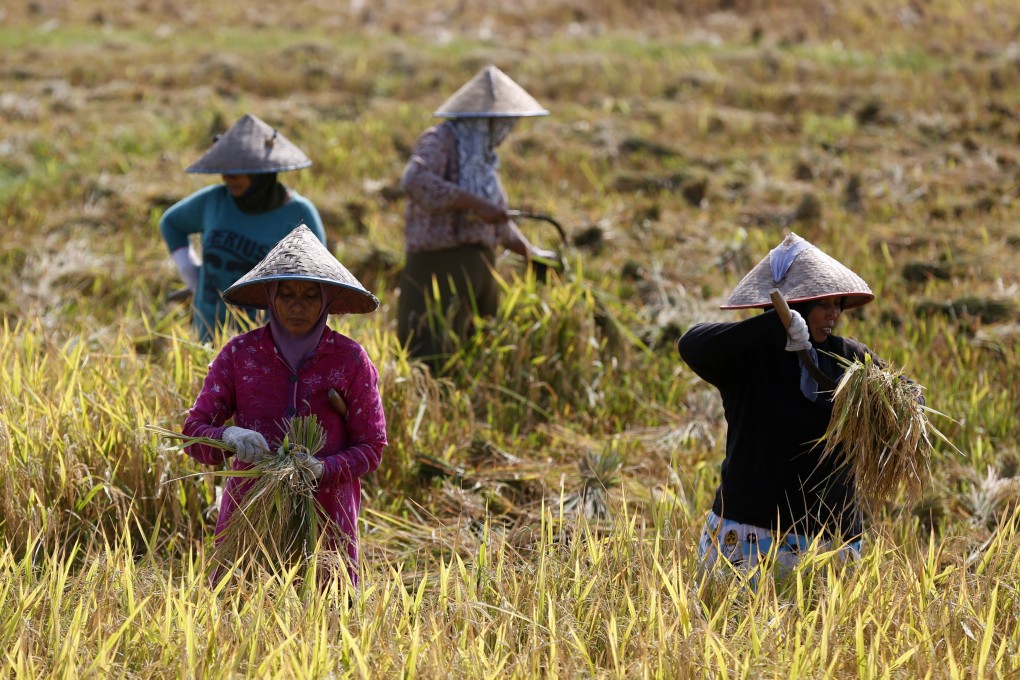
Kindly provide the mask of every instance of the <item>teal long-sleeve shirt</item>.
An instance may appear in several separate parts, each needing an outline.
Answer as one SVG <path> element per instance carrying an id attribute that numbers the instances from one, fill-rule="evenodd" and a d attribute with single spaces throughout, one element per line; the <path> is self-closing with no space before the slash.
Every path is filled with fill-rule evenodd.
<path id="1" fill-rule="evenodd" d="M 241 211 L 223 183 L 201 189 L 167 209 L 160 221 L 160 231 L 170 253 L 188 245 L 189 234 L 201 233 L 202 259 L 194 301 L 194 324 L 202 341 L 211 339 L 214 327 L 224 323 L 227 317 L 227 307 L 219 294 L 258 264 L 278 242 L 300 224 L 306 224 L 324 245 L 325 232 L 318 212 L 312 202 L 290 189 L 289 200 L 281 207 L 262 214 L 248 214 Z"/>

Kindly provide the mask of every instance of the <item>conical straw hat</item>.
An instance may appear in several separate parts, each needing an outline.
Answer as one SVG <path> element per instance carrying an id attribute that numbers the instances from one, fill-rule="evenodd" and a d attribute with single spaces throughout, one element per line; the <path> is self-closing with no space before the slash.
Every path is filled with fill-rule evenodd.
<path id="1" fill-rule="evenodd" d="M 508 76 L 493 65 L 488 65 L 463 86 L 434 112 L 434 116 L 451 118 L 474 117 L 523 117 L 548 115 L 549 111 L 545 109 L 528 93 Z"/>
<path id="2" fill-rule="evenodd" d="M 720 309 L 767 308 L 772 306 L 770 292 L 777 287 L 790 304 L 834 296 L 846 297 L 845 308 L 859 307 L 872 301 L 875 295 L 863 279 L 839 262 L 797 235 L 791 233 L 744 277 L 733 290 L 726 304 Z M 793 259 L 778 281 L 774 279 L 773 265 L 789 258 L 792 254 Z"/>
<path id="3" fill-rule="evenodd" d="M 186 170 L 190 173 L 223 174 L 254 174 L 289 171 L 308 167 L 313 163 L 302 151 L 270 125 L 250 114 L 246 114 L 225 133 L 217 138 L 212 147 Z"/>
<path id="4" fill-rule="evenodd" d="M 269 281 L 297 280 L 317 282 L 331 286 L 339 290 L 339 294 L 333 301 L 327 311 L 331 314 L 369 313 L 379 306 L 379 300 L 371 293 L 327 250 L 306 225 L 301 224 L 277 244 L 258 265 L 223 292 L 222 298 L 230 304 L 265 309 L 269 306 L 266 285 Z"/>

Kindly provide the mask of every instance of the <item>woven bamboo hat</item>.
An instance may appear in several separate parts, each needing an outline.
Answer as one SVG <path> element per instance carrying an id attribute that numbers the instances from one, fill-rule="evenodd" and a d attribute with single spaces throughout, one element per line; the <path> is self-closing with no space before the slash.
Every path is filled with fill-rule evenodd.
<path id="1" fill-rule="evenodd" d="M 549 115 L 549 111 L 545 109 L 519 85 L 495 66 L 491 64 L 485 67 L 445 102 L 434 112 L 434 116 L 452 118 L 481 117 L 524 117 Z"/>
<path id="2" fill-rule="evenodd" d="M 846 297 L 845 308 L 859 307 L 873 301 L 874 295 L 867 283 L 855 273 L 796 234 L 791 233 L 744 277 L 733 290 L 726 304 L 720 309 L 767 308 L 772 306 L 770 292 L 777 287 L 790 304 L 835 296 Z"/>
<path id="3" fill-rule="evenodd" d="M 225 133 L 217 137 L 211 148 L 185 171 L 191 173 L 216 174 L 255 174 L 290 171 L 308 167 L 313 163 L 302 151 L 274 128 L 255 116 L 246 114 Z"/>
<path id="4" fill-rule="evenodd" d="M 260 263 L 221 294 L 226 302 L 234 305 L 266 309 L 269 301 L 265 284 L 271 281 L 296 280 L 316 282 L 334 287 L 340 292 L 330 305 L 328 312 L 334 314 L 368 313 L 378 308 L 379 302 L 329 251 L 314 235 L 306 225 L 301 224 L 277 244 Z"/>

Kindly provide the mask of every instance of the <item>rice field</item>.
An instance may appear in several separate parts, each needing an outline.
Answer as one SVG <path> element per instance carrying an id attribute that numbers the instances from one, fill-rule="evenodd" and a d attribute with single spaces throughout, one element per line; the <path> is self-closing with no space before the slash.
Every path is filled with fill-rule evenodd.
<path id="1" fill-rule="evenodd" d="M 1020 673 L 1018 502 L 1020 496 L 1018 283 L 1020 136 L 1020 9 L 1007 2 L 692 2 L 407 3 L 40 2 L 0 7 L 0 415 L 0 673 L 6 677 L 856 677 L 1010 677 Z M 334 253 L 383 303 L 373 316 L 331 319 L 331 326 L 361 342 L 378 367 L 390 441 L 379 469 L 363 481 L 361 589 L 308 589 L 301 566 L 238 582 L 210 583 L 219 478 L 162 439 L 153 427 L 178 431 L 221 342 L 197 343 L 184 306 L 165 299 L 179 284 L 156 227 L 162 210 L 211 179 L 183 173 L 212 136 L 248 111 L 281 128 L 315 163 L 281 179 L 317 204 Z M 726 434 L 718 395 L 680 362 L 674 342 L 693 322 L 738 318 L 717 308 L 733 285 L 791 230 L 861 274 L 877 301 L 843 316 L 839 332 L 859 339 L 924 388 L 931 424 L 930 477 L 917 489 L 892 489 L 871 511 L 863 560 L 850 566 L 815 547 L 796 570 L 748 587 L 738 577 L 698 573 L 696 540 L 718 478 Z M 540 283 L 510 255 L 498 263 L 505 289 L 499 315 L 465 344 L 440 380 L 410 361 L 395 340 L 396 276 L 402 263 L 402 201 L 398 181 L 409 147 L 445 97 L 490 61 L 524 85 L 553 115 L 523 122 L 501 148 L 502 176 L 515 207 L 552 215 L 566 228 L 566 271 Z M 551 246 L 558 237 L 544 222 L 521 220 L 528 237 Z"/>

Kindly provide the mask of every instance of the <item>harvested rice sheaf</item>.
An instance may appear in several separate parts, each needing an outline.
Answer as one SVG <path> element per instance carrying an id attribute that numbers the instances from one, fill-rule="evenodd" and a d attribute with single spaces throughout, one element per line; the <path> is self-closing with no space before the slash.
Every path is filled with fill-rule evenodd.
<path id="1" fill-rule="evenodd" d="M 272 457 L 262 461 L 251 468 L 258 473 L 219 536 L 213 555 L 216 560 L 226 565 L 241 566 L 247 559 L 254 559 L 265 567 L 288 567 L 313 555 L 320 534 L 318 511 L 315 499 L 316 480 L 307 459 L 298 454 L 305 453 L 312 457 L 325 445 L 325 434 L 315 417 L 295 418 L 290 421 L 290 429 Z"/>
<path id="2" fill-rule="evenodd" d="M 869 355 L 862 360 L 846 361 L 846 370 L 834 392 L 832 414 L 828 428 L 822 438 L 824 445 L 822 460 L 839 453 L 841 460 L 837 465 L 848 468 L 855 479 L 857 500 L 866 510 L 875 508 L 902 489 L 909 499 L 917 500 L 930 482 L 930 463 L 933 450 L 933 436 L 949 443 L 945 436 L 929 423 L 927 414 L 935 412 L 923 404 L 921 386 L 907 379 L 903 375 L 875 363 Z"/>
<path id="3" fill-rule="evenodd" d="M 214 474 L 252 478 L 238 506 L 217 538 L 213 556 L 215 561 L 228 567 L 245 569 L 255 565 L 272 569 L 284 569 L 314 555 L 321 531 L 318 503 L 315 499 L 316 481 L 312 468 L 312 458 L 325 446 L 326 434 L 317 418 L 313 416 L 291 418 L 286 424 L 285 434 L 272 456 L 243 471 L 218 471 Z M 159 428 L 151 428 L 166 438 L 178 440 L 182 448 L 194 444 L 203 444 L 226 450 L 232 450 L 230 446 L 219 440 L 186 436 Z"/>

